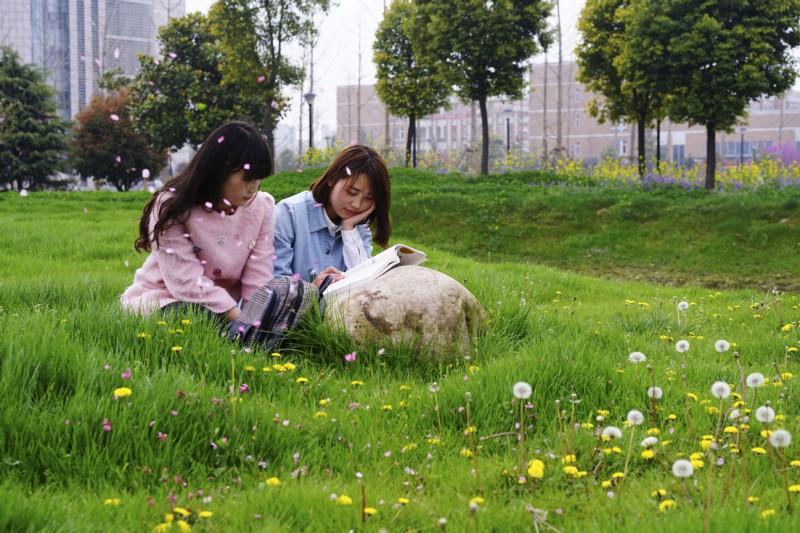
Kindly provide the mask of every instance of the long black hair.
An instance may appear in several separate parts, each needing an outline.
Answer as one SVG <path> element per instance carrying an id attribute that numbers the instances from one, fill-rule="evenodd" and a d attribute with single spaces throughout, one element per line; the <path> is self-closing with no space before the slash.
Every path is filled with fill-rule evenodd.
<path id="1" fill-rule="evenodd" d="M 218 206 L 222 202 L 221 191 L 226 180 L 231 173 L 244 170 L 244 181 L 260 180 L 271 174 L 273 169 L 271 153 L 262 134 L 251 125 L 241 121 L 233 121 L 220 126 L 204 141 L 196 154 L 183 171 L 163 186 L 145 205 L 139 224 L 139 236 L 135 242 L 135 249 L 150 251 L 152 242 L 159 244 L 159 238 L 164 231 L 176 224 L 185 222 L 192 208 L 207 205 Z M 169 191 L 170 196 L 161 203 L 152 235 L 149 228 L 150 218 L 160 197 Z"/>

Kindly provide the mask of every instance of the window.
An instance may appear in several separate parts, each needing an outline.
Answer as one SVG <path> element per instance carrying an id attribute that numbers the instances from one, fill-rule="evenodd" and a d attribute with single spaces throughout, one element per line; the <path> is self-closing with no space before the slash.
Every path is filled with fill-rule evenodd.
<path id="1" fill-rule="evenodd" d="M 580 88 L 576 87 L 575 90 L 574 99 L 575 97 L 575 103 L 579 103 L 580 101 Z"/>
<path id="2" fill-rule="evenodd" d="M 621 157 L 625 157 L 628 155 L 627 148 L 627 141 L 625 140 L 621 140 L 620 139 L 618 149 L 619 147 L 618 154 Z"/>
<path id="3" fill-rule="evenodd" d="M 575 128 L 576 130 L 580 128 L 580 117 L 581 116 L 577 115 L 575 117 Z"/>

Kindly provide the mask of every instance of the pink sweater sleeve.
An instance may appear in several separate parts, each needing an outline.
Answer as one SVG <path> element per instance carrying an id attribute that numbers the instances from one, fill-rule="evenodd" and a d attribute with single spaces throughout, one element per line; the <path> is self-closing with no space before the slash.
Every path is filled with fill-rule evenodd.
<path id="1" fill-rule="evenodd" d="M 245 265 L 241 278 L 242 288 L 242 297 L 245 304 L 256 290 L 274 277 L 273 263 L 275 250 L 274 245 L 274 197 L 264 192 L 258 193 L 266 199 L 266 209 L 260 227 L 259 233 Z"/>

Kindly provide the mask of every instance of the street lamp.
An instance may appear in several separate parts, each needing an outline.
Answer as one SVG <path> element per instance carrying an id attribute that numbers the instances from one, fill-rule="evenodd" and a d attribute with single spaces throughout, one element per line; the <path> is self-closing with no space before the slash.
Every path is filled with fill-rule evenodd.
<path id="1" fill-rule="evenodd" d="M 502 112 L 506 117 L 506 145 L 507 159 L 510 152 L 510 116 L 513 112 L 513 109 L 509 108 L 505 108 Z"/>
<path id="2" fill-rule="evenodd" d="M 744 162 L 744 132 L 746 131 L 746 127 L 740 127 L 739 131 L 740 133 L 740 167 L 743 166 Z"/>
<path id="3" fill-rule="evenodd" d="M 303 95 L 303 96 L 308 106 L 309 114 L 309 150 L 313 149 L 313 104 L 316 96 L 314 92 L 309 92 Z"/>

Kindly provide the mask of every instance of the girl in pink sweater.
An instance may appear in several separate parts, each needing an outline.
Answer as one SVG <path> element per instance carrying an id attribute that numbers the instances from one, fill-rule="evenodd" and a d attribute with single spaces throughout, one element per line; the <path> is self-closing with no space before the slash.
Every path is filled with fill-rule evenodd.
<path id="1" fill-rule="evenodd" d="M 228 322 L 239 317 L 239 301 L 247 302 L 255 290 L 273 278 L 274 198 L 266 192 L 259 192 L 260 182 L 272 172 L 272 159 L 268 146 L 260 133 L 248 123 L 234 121 L 217 128 L 204 142 L 187 167 L 153 196 L 146 204 L 139 225 L 139 236 L 135 243 L 136 249 L 151 252 L 142 267 L 136 271 L 133 283 L 121 296 L 122 305 L 129 310 L 144 314 L 160 309 L 195 307 Z"/>

